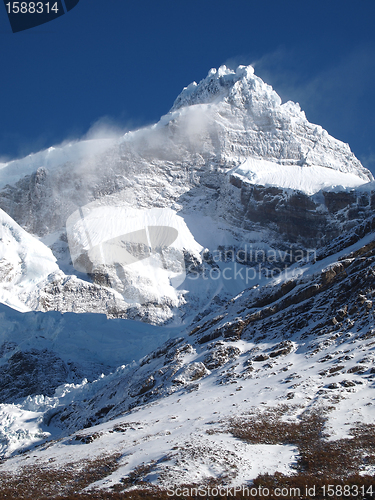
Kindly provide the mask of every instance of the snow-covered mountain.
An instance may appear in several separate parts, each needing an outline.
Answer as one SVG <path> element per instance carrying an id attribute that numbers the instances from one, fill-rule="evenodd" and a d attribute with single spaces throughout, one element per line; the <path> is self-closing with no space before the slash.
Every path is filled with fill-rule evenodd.
<path id="1" fill-rule="evenodd" d="M 172 210 L 183 220 L 192 236 L 190 243 L 185 245 L 186 261 L 201 264 L 196 248 L 207 248 L 211 253 L 222 246 L 239 250 L 246 245 L 283 251 L 292 245 L 302 249 L 320 247 L 368 216 L 374 205 L 372 176 L 351 153 L 349 146 L 333 138 L 319 126 L 310 124 L 297 104 L 289 102 L 283 104 L 273 89 L 253 74 L 253 68 L 240 66 L 235 72 L 225 67 L 213 70 L 198 84 L 190 84 L 176 100 L 170 112 L 153 126 L 125 134 L 122 138 L 69 144 L 5 164 L 0 170 L 0 207 L 27 231 L 37 236 L 51 248 L 62 271 L 67 275 L 87 279 L 72 268 L 66 233 L 70 230 L 69 218 L 83 210 L 109 212 L 108 206 L 121 211 L 163 209 Z M 190 316 L 200 298 L 196 284 L 187 280 L 178 295 L 160 292 L 155 297 L 134 285 L 143 281 L 138 271 L 119 265 L 116 270 L 113 263 L 103 266 L 89 264 L 91 280 L 101 288 L 104 297 L 97 299 L 95 306 L 100 313 L 109 310 L 112 316 L 138 318 L 155 323 L 170 321 L 179 316 L 175 306 Z M 67 299 L 69 287 L 60 280 L 51 295 L 51 286 L 36 308 L 43 310 L 55 309 L 63 311 L 90 310 L 91 296 L 82 282 L 73 284 L 76 290 L 83 288 L 80 306 Z M 206 295 L 212 298 L 219 283 L 204 283 Z M 242 291 L 243 285 L 227 290 L 226 283 L 220 283 L 220 289 L 231 293 Z M 143 308 L 145 292 L 150 297 L 148 309 Z M 108 285 L 121 294 L 109 296 Z M 114 302 L 113 306 L 107 307 L 108 300 Z"/>
<path id="2" fill-rule="evenodd" d="M 78 468 L 93 460 L 109 459 L 108 472 L 85 486 L 120 489 L 144 480 L 161 485 L 201 482 L 222 476 L 229 485 L 243 485 L 263 472 L 291 474 L 296 465 L 303 471 L 306 450 L 300 440 L 243 436 L 242 425 L 270 425 L 269 414 L 279 415 L 278 425 L 303 426 L 319 421 L 331 441 L 316 440 L 316 446 L 340 446 L 352 431 L 357 437 L 351 442 L 357 458 L 341 472 L 373 473 L 370 448 L 359 452 L 356 439 L 370 428 L 372 413 L 373 361 L 373 275 L 375 183 L 370 172 L 355 158 L 348 145 L 335 139 L 319 126 L 309 123 L 297 103 L 283 103 L 274 90 L 254 74 L 253 68 L 241 66 L 234 71 L 224 66 L 181 91 L 170 111 L 156 124 L 111 140 L 73 142 L 0 166 L 0 309 L 1 454 L 8 459 L 0 466 L 0 475 L 55 461 L 58 467 L 74 462 Z M 57 492 L 69 492 L 70 483 L 62 484 Z"/>

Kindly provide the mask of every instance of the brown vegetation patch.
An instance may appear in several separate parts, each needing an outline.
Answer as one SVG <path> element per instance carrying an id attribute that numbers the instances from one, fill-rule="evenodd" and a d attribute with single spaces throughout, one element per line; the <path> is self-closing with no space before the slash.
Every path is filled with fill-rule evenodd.
<path id="1" fill-rule="evenodd" d="M 112 455 L 89 461 L 65 464 L 58 468 L 54 465 L 41 465 L 25 466 L 21 470 L 14 473 L 0 472 L 0 499 L 28 499 L 71 498 L 80 498 L 77 494 L 94 482 L 102 479 L 114 472 L 118 467 L 118 460 L 121 455 Z"/>
<path id="2" fill-rule="evenodd" d="M 324 430 L 326 418 L 320 413 L 315 412 L 302 414 L 295 423 L 281 420 L 285 410 L 281 407 L 270 411 L 248 416 L 232 418 L 229 425 L 229 430 L 234 436 L 253 444 L 291 444 L 297 447 L 299 453 L 296 470 L 302 475 L 316 478 L 323 477 L 330 477 L 338 479 L 357 473 L 366 465 L 375 464 L 375 425 L 362 425 L 351 429 L 352 438 L 328 441 Z"/>

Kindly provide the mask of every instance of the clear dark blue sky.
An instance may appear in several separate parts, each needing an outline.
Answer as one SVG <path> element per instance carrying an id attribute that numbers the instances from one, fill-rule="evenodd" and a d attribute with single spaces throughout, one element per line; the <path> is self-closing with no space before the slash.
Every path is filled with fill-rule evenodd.
<path id="1" fill-rule="evenodd" d="M 255 0 L 80 0 L 79 5 L 65 15 L 45 25 L 15 34 L 11 31 L 4 6 L 0 5 L 1 76 L 0 137 L 0 157 L 14 157 L 34 152 L 67 139 L 81 137 L 97 122 L 131 128 L 154 122 L 168 111 L 179 92 L 192 81 L 205 77 L 209 69 L 226 63 L 230 66 L 255 63 L 255 73 L 272 85 L 284 100 L 299 101 L 310 121 L 318 123 L 339 139 L 349 143 L 352 149 L 365 165 L 375 170 L 375 0 Z"/>

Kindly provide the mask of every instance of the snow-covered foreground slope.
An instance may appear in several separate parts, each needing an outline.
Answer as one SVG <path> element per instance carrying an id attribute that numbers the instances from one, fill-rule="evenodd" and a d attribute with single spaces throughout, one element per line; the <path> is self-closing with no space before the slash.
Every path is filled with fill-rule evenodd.
<path id="1" fill-rule="evenodd" d="M 92 486 L 103 488 L 127 488 L 141 480 L 166 487 L 184 483 L 202 484 L 210 478 L 222 477 L 228 486 L 247 484 L 260 473 L 292 473 L 299 462 L 302 448 L 300 441 L 271 439 L 250 431 L 262 422 L 272 426 L 280 419 L 280 425 L 307 425 L 317 415 L 321 418 L 332 450 L 353 432 L 364 432 L 374 420 L 373 392 L 374 388 L 375 338 L 372 297 L 375 292 L 374 271 L 374 233 L 370 232 L 365 237 L 336 253 L 309 263 L 298 263 L 264 287 L 255 287 L 244 292 L 221 309 L 219 315 L 208 315 L 190 331 L 174 331 L 175 336 L 137 363 L 104 376 L 94 382 L 62 386 L 50 397 L 32 397 L 15 405 L 2 405 L 3 424 L 3 453 L 10 458 L 0 466 L 0 471 L 21 471 L 26 466 L 40 467 L 48 463 L 50 469 L 112 456 L 116 456 L 116 466 Z M 351 465 L 338 464 L 337 474 L 374 472 L 365 459 L 367 452 L 353 449 Z M 245 440 L 238 439 L 239 424 L 247 426 L 249 437 Z M 33 449 L 18 456 L 13 452 L 29 446 Z M 166 327 L 150 327 L 162 333 Z M 39 445 L 51 439 L 59 441 Z M 319 426 L 320 419 L 309 425 Z"/>

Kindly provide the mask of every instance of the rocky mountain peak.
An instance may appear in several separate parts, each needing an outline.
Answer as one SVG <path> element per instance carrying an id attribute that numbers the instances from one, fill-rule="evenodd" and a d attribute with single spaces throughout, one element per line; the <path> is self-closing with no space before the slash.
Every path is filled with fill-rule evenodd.
<path id="1" fill-rule="evenodd" d="M 361 164 L 351 151 L 348 145 L 332 137 L 321 126 L 310 123 L 298 103 L 290 101 L 284 103 L 274 89 L 255 74 L 253 66 L 238 66 L 235 71 L 222 65 L 218 70 L 212 68 L 206 77 L 198 83 L 194 82 L 184 88 L 175 101 L 169 114 L 162 118 L 162 124 L 171 119 L 173 124 L 193 121 L 195 128 L 199 125 L 201 136 L 205 135 L 205 142 L 209 142 L 214 134 L 218 135 L 221 154 L 230 162 L 239 163 L 249 157 L 266 159 L 278 163 L 305 166 L 317 165 L 346 173 L 351 173 L 366 181 L 373 180 L 372 174 Z M 200 130 L 208 127 L 201 124 L 209 124 L 208 131 Z"/>
<path id="2" fill-rule="evenodd" d="M 186 87 L 182 91 L 175 101 L 171 111 L 174 111 L 183 107 L 199 104 L 217 103 L 221 101 L 229 102 L 233 105 L 240 107 L 247 104 L 248 107 L 252 101 L 257 101 L 262 100 L 269 108 L 274 108 L 281 105 L 281 99 L 271 86 L 265 83 L 258 77 L 254 73 L 254 67 L 240 65 L 235 71 L 222 64 L 218 70 L 214 68 L 210 69 L 207 76 L 197 84 L 195 81 Z"/>

